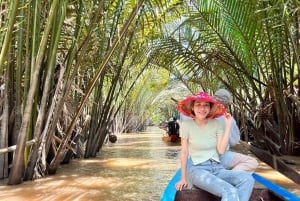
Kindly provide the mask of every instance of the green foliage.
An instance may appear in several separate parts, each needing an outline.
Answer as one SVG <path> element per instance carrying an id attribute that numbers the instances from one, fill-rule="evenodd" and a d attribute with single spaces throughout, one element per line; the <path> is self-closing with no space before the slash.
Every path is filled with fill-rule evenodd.
<path id="1" fill-rule="evenodd" d="M 139 1 L 135 0 L 93 1 L 76 0 L 68 2 L 62 2 L 50 12 L 51 3 L 56 1 L 22 1 L 21 10 L 18 1 L 3 1 L 7 8 L 1 12 L 2 26 L 0 30 L 1 49 L 0 60 L 1 77 L 6 77 L 8 71 L 9 78 L 5 82 L 7 87 L 9 110 L 4 121 L 8 122 L 8 114 L 17 114 L 15 119 L 9 119 L 15 127 L 2 134 L 18 136 L 21 125 L 18 121 L 28 115 L 22 123 L 31 128 L 22 133 L 22 137 L 36 133 L 43 134 L 48 140 L 54 134 L 63 141 L 68 141 L 68 135 L 87 115 L 92 117 L 88 130 L 91 149 L 90 154 L 94 156 L 101 146 L 106 135 L 107 128 L 114 127 L 119 131 L 138 131 L 149 120 L 158 123 L 167 119 L 177 113 L 176 102 L 193 93 L 203 90 L 212 94 L 219 86 L 227 87 L 233 94 L 235 102 L 233 111 L 240 115 L 241 122 L 253 122 L 254 127 L 265 130 L 268 122 L 273 123 L 278 135 L 277 140 L 281 150 L 290 152 L 295 145 L 295 139 L 300 138 L 295 131 L 299 123 L 298 94 L 299 74 L 299 1 L 257 0 L 204 0 L 188 1 L 174 0 L 170 1 L 162 0 Z M 47 140 L 46 150 L 42 153 L 47 153 L 52 141 Z M 61 143 L 59 150 L 64 150 L 65 143 Z M 14 95 L 8 91 L 17 92 L 17 102 Z M 62 124 L 58 127 L 47 125 L 50 121 L 52 125 Z M 33 112 L 25 113 L 25 107 L 28 111 L 34 108 Z M 27 102 L 27 98 L 30 91 L 32 96 Z M 48 158 L 40 155 L 36 152 L 36 157 Z M 59 63 L 61 68 L 52 69 Z M 44 160 L 41 167 L 48 166 Z M 16 102 L 24 107 L 15 107 Z M 138 12 L 133 9 L 140 5 Z M 31 107 L 33 99 L 35 106 Z M 43 127 L 50 129 L 42 131 Z"/>
<path id="2" fill-rule="evenodd" d="M 274 135 L 280 135 L 278 142 L 284 151 L 286 146 L 285 141 L 291 148 L 295 134 L 293 129 L 288 128 L 284 125 L 295 125 L 298 118 L 289 116 L 295 108 L 295 103 L 289 104 L 290 100 L 285 94 L 295 94 L 294 84 L 298 77 L 295 73 L 299 71 L 299 28 L 298 11 L 299 3 L 295 1 L 266 1 L 254 0 L 250 1 L 236 0 L 199 0 L 186 4 L 187 12 L 179 25 L 174 23 L 173 30 L 160 40 L 158 48 L 152 53 L 162 58 L 157 62 L 160 66 L 162 61 L 167 61 L 167 67 L 173 73 L 188 87 L 197 84 L 206 91 L 214 90 L 219 86 L 224 86 L 232 92 L 239 103 L 236 109 L 245 113 L 258 128 L 263 127 L 266 120 L 256 118 L 265 115 L 267 104 L 273 103 L 271 112 L 267 115 L 275 119 L 267 119 L 278 127 Z M 241 120 L 246 122 L 249 120 Z"/>

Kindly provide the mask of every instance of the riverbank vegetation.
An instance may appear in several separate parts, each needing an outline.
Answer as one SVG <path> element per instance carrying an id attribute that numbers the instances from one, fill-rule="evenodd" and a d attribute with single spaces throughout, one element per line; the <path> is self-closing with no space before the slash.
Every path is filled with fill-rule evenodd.
<path id="1" fill-rule="evenodd" d="M 0 12 L 0 49 L 1 101 L 0 162 L 1 178 L 8 178 L 8 184 L 18 184 L 25 180 L 29 180 L 55 173 L 61 162 L 66 163 L 74 156 L 88 158 L 97 156 L 109 133 L 139 132 L 148 125 L 166 120 L 176 111 L 176 101 L 190 94 L 203 90 L 212 93 L 221 86 L 233 92 L 234 104 L 231 110 L 238 122 L 245 141 L 251 141 L 259 147 L 278 155 L 299 155 L 300 150 L 299 119 L 299 63 L 299 1 L 257 0 L 209 0 L 185 1 L 179 0 L 165 1 L 147 0 L 85 1 L 81 0 L 69 1 L 50 0 L 46 1 L 2 0 Z M 17 145 L 14 152 L 5 149 L 13 145 Z M 30 141 L 34 144 L 26 147 L 26 141 Z"/>

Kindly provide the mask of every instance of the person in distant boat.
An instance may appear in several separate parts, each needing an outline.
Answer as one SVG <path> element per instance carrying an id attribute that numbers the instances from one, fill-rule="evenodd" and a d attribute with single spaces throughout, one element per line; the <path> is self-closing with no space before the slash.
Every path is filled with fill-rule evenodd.
<path id="1" fill-rule="evenodd" d="M 228 150 L 224 154 L 220 155 L 220 160 L 223 165 L 228 169 L 237 170 L 247 171 L 248 172 L 253 173 L 258 166 L 258 163 L 256 159 L 250 156 L 239 153 L 233 152 L 229 150 L 229 146 L 231 147 L 236 145 L 240 140 L 240 131 L 238 127 L 234 118 L 232 118 L 231 125 Z M 227 109 L 232 102 L 232 96 L 230 92 L 228 90 L 224 89 L 220 89 L 215 92 L 215 93 L 213 97 L 218 101 L 223 104 L 223 106 Z M 225 126 L 224 117 L 222 116 L 217 118 L 223 126 L 224 128 Z"/>
<path id="2" fill-rule="evenodd" d="M 175 122 L 176 128 L 176 137 L 179 138 L 180 136 L 179 132 L 180 128 L 180 121 L 176 118 L 173 117 L 173 118 Z"/>
<path id="3" fill-rule="evenodd" d="M 182 122 L 180 127 L 181 143 L 181 179 L 175 186 L 178 191 L 188 186 L 187 180 L 194 186 L 202 189 L 222 198 L 222 201 L 248 201 L 252 192 L 254 184 L 254 179 L 250 173 L 244 171 L 228 170 L 220 163 L 219 156 L 226 152 L 229 141 L 232 117 L 230 114 L 225 112 L 225 107 L 220 103 L 204 92 L 200 92 L 183 100 L 178 103 L 178 110 L 184 114 L 193 118 Z M 221 124 L 221 123 L 214 118 L 224 115 L 225 131 Z M 192 164 L 187 170 L 187 163 L 189 155 L 191 158 Z"/>
<path id="4" fill-rule="evenodd" d="M 179 137 L 179 127 L 180 129 L 179 123 L 175 120 L 177 119 L 171 118 L 170 117 L 168 124 L 168 134 L 169 136 L 173 136 L 173 135 L 177 137 Z"/>
<path id="5" fill-rule="evenodd" d="M 180 136 L 180 131 L 179 133 L 180 127 L 180 122 L 177 118 L 177 120 L 175 120 L 176 124 L 176 135 L 178 139 Z"/>

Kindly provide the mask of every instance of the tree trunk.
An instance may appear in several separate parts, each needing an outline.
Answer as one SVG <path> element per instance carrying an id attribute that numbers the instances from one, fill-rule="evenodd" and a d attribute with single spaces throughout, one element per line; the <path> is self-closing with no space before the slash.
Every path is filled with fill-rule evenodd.
<path id="1" fill-rule="evenodd" d="M 22 182 L 23 175 L 24 161 L 24 155 L 26 139 L 32 113 L 32 109 L 34 97 L 36 91 L 39 78 L 39 74 L 45 49 L 46 47 L 48 36 L 52 26 L 53 21 L 55 16 L 54 14 L 58 4 L 59 0 L 54 0 L 52 3 L 49 15 L 49 19 L 47 22 L 42 40 L 35 64 L 35 67 L 31 82 L 31 86 L 30 86 L 27 99 L 21 126 L 19 135 L 18 140 L 17 146 L 13 160 L 12 168 L 9 177 L 8 184 L 18 184 Z"/>
<path id="2" fill-rule="evenodd" d="M 7 90 L 3 89 L 0 93 L 1 95 L 0 99 L 3 100 L 5 100 L 1 103 L 0 107 L 1 107 L 2 118 L 1 121 L 0 140 L 0 147 L 7 147 L 8 145 L 8 121 L 9 117 L 8 112 L 9 111 L 8 107 Z M 7 178 L 8 174 L 8 153 L 4 153 L 6 154 L 0 154 L 0 169 L 1 173 L 0 175 L 0 179 Z M 0 85 L 3 87 L 4 83 Z"/>

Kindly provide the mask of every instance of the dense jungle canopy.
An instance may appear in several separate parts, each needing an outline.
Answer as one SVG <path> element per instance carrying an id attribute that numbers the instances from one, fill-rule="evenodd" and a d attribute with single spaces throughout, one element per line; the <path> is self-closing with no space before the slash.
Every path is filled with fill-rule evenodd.
<path id="1" fill-rule="evenodd" d="M 300 116 L 299 85 L 300 21 L 298 15 L 300 3 L 295 0 L 119 0 L 38 0 L 34 1 L 18 0 L 0 0 L 1 5 L 0 12 L 0 51 L 1 99 L 0 160 L 1 178 L 8 178 L 8 184 L 18 184 L 25 180 L 29 180 L 55 173 L 60 163 L 67 163 L 75 153 L 79 157 L 95 157 L 100 150 L 107 136 L 111 133 L 137 132 L 142 130 L 148 125 L 163 122 L 176 112 L 176 101 L 198 91 L 203 90 L 211 94 L 220 87 L 226 88 L 233 94 L 234 102 L 230 110 L 238 122 L 246 142 L 250 133 L 256 145 L 278 155 L 283 154 L 295 155 L 300 153 L 299 114 Z M 17 145 L 15 151 L 9 151 L 6 147 Z M 34 144 L 26 147 L 26 143 Z"/>

